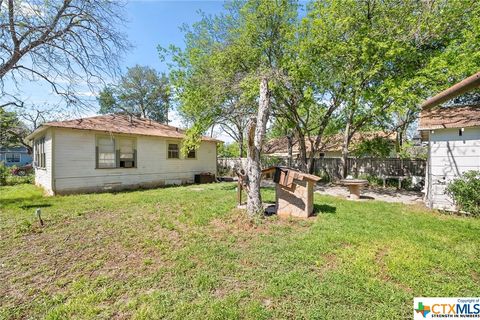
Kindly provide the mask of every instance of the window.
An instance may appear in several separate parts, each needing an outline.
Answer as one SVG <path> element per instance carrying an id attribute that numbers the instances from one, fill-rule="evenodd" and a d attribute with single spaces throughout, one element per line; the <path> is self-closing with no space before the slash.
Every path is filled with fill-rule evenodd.
<path id="1" fill-rule="evenodd" d="M 187 155 L 187 158 L 190 159 L 195 159 L 196 157 L 196 150 L 194 149 L 195 150 L 190 150 Z"/>
<path id="2" fill-rule="evenodd" d="M 115 140 L 112 138 L 99 138 L 97 142 L 98 152 L 98 168 L 116 168 L 115 153 Z"/>
<path id="3" fill-rule="evenodd" d="M 134 140 L 132 139 L 123 139 L 123 138 L 118 140 L 119 150 L 119 166 L 125 168 L 130 168 L 135 166 L 135 162 L 134 157 L 135 159 L 135 153 Z"/>
<path id="4" fill-rule="evenodd" d="M 7 153 L 6 156 L 6 162 L 13 163 L 19 163 L 20 161 L 20 154 L 18 153 Z"/>
<path id="5" fill-rule="evenodd" d="M 97 137 L 97 148 L 96 153 L 97 165 L 96 167 L 101 169 L 108 168 L 132 168 L 136 167 L 136 158 L 135 139 L 129 138 Z"/>
<path id="6" fill-rule="evenodd" d="M 168 159 L 179 159 L 179 145 L 177 144 L 168 144 Z"/>
<path id="7" fill-rule="evenodd" d="M 34 163 L 36 168 L 46 168 L 45 149 L 45 137 L 41 137 L 43 138 L 35 139 L 34 144 Z"/>

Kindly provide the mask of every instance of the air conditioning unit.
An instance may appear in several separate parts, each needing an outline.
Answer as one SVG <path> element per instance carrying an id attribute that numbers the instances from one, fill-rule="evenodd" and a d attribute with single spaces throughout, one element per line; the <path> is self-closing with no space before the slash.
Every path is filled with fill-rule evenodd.
<path id="1" fill-rule="evenodd" d="M 126 168 L 132 168 L 133 166 L 133 161 L 123 161 L 123 167 Z"/>

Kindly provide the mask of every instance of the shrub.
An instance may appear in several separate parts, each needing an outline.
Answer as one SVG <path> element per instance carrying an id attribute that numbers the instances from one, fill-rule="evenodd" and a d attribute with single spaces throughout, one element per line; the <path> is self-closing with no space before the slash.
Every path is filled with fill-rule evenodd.
<path id="1" fill-rule="evenodd" d="M 0 161 L 0 186 L 3 186 L 7 184 L 7 176 L 9 175 L 9 171 L 7 167 L 5 166 L 4 162 Z"/>
<path id="2" fill-rule="evenodd" d="M 10 168 L 5 166 L 4 162 L 0 162 L 0 186 L 13 185 L 19 184 L 28 183 L 30 184 L 34 182 L 34 175 L 32 171 L 26 171 L 26 174 L 23 176 L 19 176 L 12 174 L 18 170 L 14 167 Z"/>
<path id="3" fill-rule="evenodd" d="M 446 191 L 451 196 L 458 207 L 462 211 L 464 211 L 476 216 L 480 216 L 480 171 L 467 171 L 460 177 L 455 179 L 448 184 Z"/>

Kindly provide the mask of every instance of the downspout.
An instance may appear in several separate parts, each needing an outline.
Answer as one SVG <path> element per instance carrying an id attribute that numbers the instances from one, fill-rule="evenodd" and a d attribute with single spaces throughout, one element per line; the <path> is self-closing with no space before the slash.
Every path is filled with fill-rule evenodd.
<path id="1" fill-rule="evenodd" d="M 428 207 L 432 209 L 433 204 L 433 200 L 431 196 L 432 192 L 431 193 L 432 187 L 432 183 L 431 164 L 431 132 L 429 132 L 428 135 L 428 152 L 427 157 L 428 155 L 427 164 L 427 181 L 428 185 L 427 186 L 426 195 L 428 203 Z"/>

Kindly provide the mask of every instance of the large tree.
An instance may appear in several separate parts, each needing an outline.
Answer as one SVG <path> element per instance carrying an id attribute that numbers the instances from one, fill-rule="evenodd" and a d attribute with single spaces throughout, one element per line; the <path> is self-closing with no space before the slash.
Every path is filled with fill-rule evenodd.
<path id="1" fill-rule="evenodd" d="M 31 132 L 27 126 L 21 121 L 15 112 L 9 111 L 4 110 L 4 108 L 0 108 L 0 146 L 5 147 L 9 147 L 22 145 L 26 147 L 31 152 L 32 149 L 30 145 L 26 143 L 25 139 L 27 135 Z"/>
<path id="2" fill-rule="evenodd" d="M 193 125 L 189 132 L 190 137 L 184 143 L 185 148 L 194 147 L 198 142 L 198 136 L 232 110 L 230 100 L 233 93 L 240 91 L 243 102 L 256 104 L 251 113 L 245 131 L 247 150 L 247 163 L 244 176 L 247 195 L 247 210 L 249 214 L 254 215 L 264 212 L 260 192 L 260 179 L 261 173 L 260 156 L 265 138 L 267 124 L 272 108 L 272 89 L 287 78 L 283 68 L 284 56 L 296 29 L 295 25 L 298 14 L 296 1 L 283 0 L 273 1 L 252 1 L 235 1 L 227 5 L 227 13 L 213 18 L 206 17 L 187 33 L 186 38 L 187 42 L 185 51 L 176 51 L 174 59 L 176 65 L 172 72 L 181 102 L 181 111 L 191 120 Z"/>
<path id="3" fill-rule="evenodd" d="M 0 0 L 0 96 L 0 106 L 21 104 L 21 98 L 15 97 L 13 90 L 24 82 L 20 80 L 40 81 L 50 86 L 53 92 L 65 98 L 66 103 L 78 103 L 82 101 L 78 92 L 96 88 L 103 82 L 103 78 L 115 75 L 120 57 L 128 47 L 126 37 L 115 27 L 123 23 L 122 2 L 114 0 Z"/>
<path id="4" fill-rule="evenodd" d="M 469 34 L 476 32 L 471 19 L 478 19 L 478 2 L 470 1 L 447 2 L 443 1 L 407 1 L 400 6 L 394 1 L 354 1 L 323 0 L 315 2 L 305 22 L 311 32 L 305 48 L 326 73 L 321 74 L 326 87 L 336 87 L 342 91 L 340 98 L 340 116 L 344 123 L 342 131 L 344 138 L 342 149 L 343 171 L 346 176 L 346 160 L 348 156 L 350 144 L 355 133 L 377 127 L 385 127 L 385 122 L 393 118 L 398 120 L 398 129 L 403 136 L 415 114 L 418 103 L 437 88 L 434 83 L 444 76 L 454 78 L 462 73 L 461 68 L 440 68 L 436 73 L 434 68 L 448 52 L 451 43 L 459 44 L 460 39 L 469 38 L 469 46 L 478 47 L 478 42 L 471 41 L 476 37 L 463 35 L 467 29 Z M 463 70 L 468 66 L 473 64 L 463 63 Z"/>
<path id="5" fill-rule="evenodd" d="M 171 92 L 168 78 L 164 75 L 149 67 L 136 65 L 136 66 L 129 68 L 118 84 L 105 87 L 100 93 L 98 99 L 100 107 L 99 112 L 103 114 L 108 113 L 122 112 L 147 118 L 163 123 L 168 123 L 168 113 L 171 101 Z"/>

